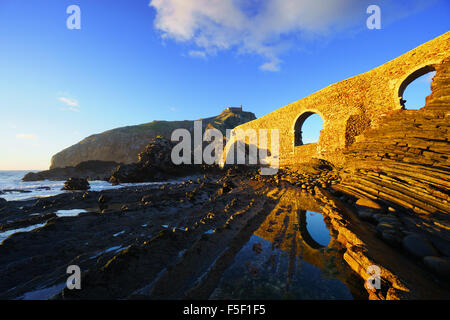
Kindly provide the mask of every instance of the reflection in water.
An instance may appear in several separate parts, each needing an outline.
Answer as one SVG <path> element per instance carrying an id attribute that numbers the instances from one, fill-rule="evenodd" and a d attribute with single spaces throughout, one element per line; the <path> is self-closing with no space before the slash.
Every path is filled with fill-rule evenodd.
<path id="1" fill-rule="evenodd" d="M 209 299 L 326 299 L 352 299 L 351 293 L 341 281 L 330 278 L 317 267 L 297 257 L 293 261 L 293 265 L 288 253 L 272 247 L 272 243 L 253 234 L 250 240 L 237 255 L 234 262 L 225 272 L 218 288 L 213 293 Z M 260 254 L 255 250 L 256 246 L 261 249 Z"/>
<path id="2" fill-rule="evenodd" d="M 304 210 L 294 205 L 282 206 L 270 213 L 258 229 L 236 255 L 233 262 L 222 275 L 218 285 L 211 295 L 209 299 L 346 299 L 361 298 L 361 289 L 358 277 L 352 272 L 343 259 L 339 244 L 331 235 L 324 221 L 322 214 L 316 212 Z M 320 211 L 316 206 L 313 210 Z"/>
<path id="3" fill-rule="evenodd" d="M 308 232 L 314 240 L 318 243 L 323 246 L 328 246 L 331 239 L 331 235 L 330 235 L 325 223 L 324 223 L 322 214 L 315 212 L 310 211 L 306 211 L 306 227 Z"/>

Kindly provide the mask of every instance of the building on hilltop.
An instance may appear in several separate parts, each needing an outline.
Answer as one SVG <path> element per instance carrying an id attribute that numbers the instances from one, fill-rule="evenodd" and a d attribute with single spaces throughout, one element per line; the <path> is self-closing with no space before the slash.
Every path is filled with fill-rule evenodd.
<path id="1" fill-rule="evenodd" d="M 241 104 L 240 107 L 227 107 L 226 109 L 227 111 L 236 112 L 242 112 L 243 110 L 243 108 Z"/>

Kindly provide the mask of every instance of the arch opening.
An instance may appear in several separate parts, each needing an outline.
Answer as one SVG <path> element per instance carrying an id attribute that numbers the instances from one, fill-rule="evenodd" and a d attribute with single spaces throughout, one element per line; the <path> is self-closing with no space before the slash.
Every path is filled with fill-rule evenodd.
<path id="1" fill-rule="evenodd" d="M 301 115 L 297 118 L 294 128 L 294 146 L 299 146 L 318 142 L 320 137 L 321 131 L 323 128 L 323 120 L 319 114 L 312 112 L 306 112 Z"/>
<path id="2" fill-rule="evenodd" d="M 321 213 L 311 211 L 307 210 L 301 210 L 298 215 L 299 225 L 300 232 L 305 243 L 307 243 L 311 248 L 316 249 L 327 247 L 331 240 L 331 236 L 326 224 Z"/>
<path id="3" fill-rule="evenodd" d="M 433 66 L 427 66 L 417 70 L 410 75 L 404 80 L 399 89 L 399 97 L 400 103 L 403 109 L 417 110 L 425 106 L 426 97 L 431 94 L 431 83 L 436 71 Z"/>

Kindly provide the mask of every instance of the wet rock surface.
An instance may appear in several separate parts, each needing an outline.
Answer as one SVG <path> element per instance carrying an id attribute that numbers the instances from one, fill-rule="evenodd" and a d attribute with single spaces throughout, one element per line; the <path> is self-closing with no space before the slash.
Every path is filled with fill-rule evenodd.
<path id="1" fill-rule="evenodd" d="M 90 189 L 90 186 L 88 181 L 86 180 L 88 179 L 80 178 L 75 178 L 71 177 L 73 178 L 69 178 L 64 184 L 63 190 L 73 190 L 71 191 L 78 190 L 86 190 Z"/>
<path id="2" fill-rule="evenodd" d="M 357 213 L 357 199 L 334 189 L 339 184 L 339 172 L 333 168 L 319 168 L 320 164 L 312 163 L 307 171 L 302 168 L 281 170 L 276 176 L 261 176 L 256 168 L 233 167 L 214 175 L 209 173 L 175 183 L 160 182 L 153 185 L 101 191 L 77 191 L 43 199 L 8 202 L 0 211 L 0 231 L 11 231 L 24 227 L 37 225 L 41 227 L 31 231 L 12 234 L 0 243 L 0 297 L 6 299 L 33 297 L 42 288 L 59 288 L 55 294 L 58 299 L 172 299 L 193 298 L 206 299 L 218 294 L 217 290 L 222 276 L 253 233 L 263 237 L 289 256 L 298 257 L 339 279 L 348 287 L 354 299 L 408 299 L 450 295 L 440 284 L 446 279 L 448 258 L 437 247 L 427 234 L 423 235 L 434 249 L 431 256 L 417 257 L 409 253 L 401 244 L 408 235 L 414 234 L 420 221 L 404 215 L 405 211 L 391 203 L 380 203 L 380 209 L 364 207 L 371 211 L 371 221 L 363 220 Z M 333 239 L 324 250 L 302 230 L 303 221 L 299 215 L 304 205 L 324 214 Z M 373 292 L 364 288 L 367 267 L 374 264 L 380 266 L 382 271 L 382 288 Z M 75 264 L 82 269 L 82 290 L 69 290 L 63 286 L 67 278 L 66 267 Z M 257 277 L 263 271 L 249 260 L 246 269 L 250 278 Z M 288 273 L 287 280 L 277 290 L 288 290 L 296 280 L 295 273 Z M 58 211 L 73 209 L 84 209 L 77 216 L 58 217 Z M 262 256 L 261 247 L 256 244 L 252 249 L 256 256 Z M 295 270 L 296 259 L 286 265 Z M 329 269 L 327 259 L 333 259 L 333 269 Z M 395 206 L 395 214 L 387 208 Z M 275 262 L 269 253 L 269 263 Z"/>
<path id="3" fill-rule="evenodd" d="M 427 267 L 431 269 L 434 272 L 447 279 L 449 279 L 450 277 L 450 260 L 447 256 L 446 258 L 431 256 L 426 256 L 428 257 L 424 257 L 424 261 Z"/>
<path id="4" fill-rule="evenodd" d="M 436 250 L 429 241 L 424 237 L 416 234 L 412 234 L 405 237 L 402 242 L 406 250 L 417 257 L 422 258 L 426 256 L 433 256 L 438 254 Z"/>

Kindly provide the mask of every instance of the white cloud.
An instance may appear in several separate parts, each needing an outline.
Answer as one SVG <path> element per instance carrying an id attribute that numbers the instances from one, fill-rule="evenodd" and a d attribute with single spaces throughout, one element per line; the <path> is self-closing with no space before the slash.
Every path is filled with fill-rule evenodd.
<path id="1" fill-rule="evenodd" d="M 192 50 L 188 52 L 189 56 L 196 58 L 204 58 L 202 59 L 206 58 L 206 52 L 204 51 L 196 50 Z"/>
<path id="2" fill-rule="evenodd" d="M 31 140 L 36 140 L 37 138 L 37 136 L 33 134 L 30 134 L 20 133 L 16 135 L 17 140 L 18 139 Z"/>
<path id="3" fill-rule="evenodd" d="M 279 59 L 275 59 L 271 61 L 265 63 L 260 66 L 260 69 L 266 71 L 270 71 L 275 72 L 280 70 L 280 65 L 279 67 L 280 61 Z"/>
<path id="4" fill-rule="evenodd" d="M 320 39 L 331 34 L 352 28 L 365 28 L 365 22 L 368 16 L 366 12 L 367 7 L 372 4 L 373 0 L 151 0 L 150 4 L 156 11 L 155 28 L 161 31 L 163 39 L 171 38 L 180 42 L 191 42 L 201 50 L 190 50 L 189 55 L 195 57 L 202 57 L 220 50 L 235 48 L 239 53 L 256 54 L 267 60 L 261 65 L 260 69 L 270 71 L 278 71 L 281 60 L 279 56 L 295 43 L 307 39 Z M 425 6 L 428 0 L 403 0 L 395 1 L 382 0 L 377 3 L 381 8 L 383 23 L 397 19 L 404 16 Z"/>
<path id="5" fill-rule="evenodd" d="M 177 109 L 173 107 L 172 107 L 168 109 L 171 111 L 174 112 L 178 111 L 177 110 Z"/>
<path id="6" fill-rule="evenodd" d="M 78 106 L 78 101 L 76 100 L 64 97 L 60 97 L 57 99 L 69 106 L 74 107 L 78 107 L 79 105 Z"/>
<path id="7" fill-rule="evenodd" d="M 79 104 L 77 100 L 65 97 L 59 97 L 58 100 L 64 103 L 67 107 L 62 110 L 68 110 L 76 112 L 79 112 Z"/>

